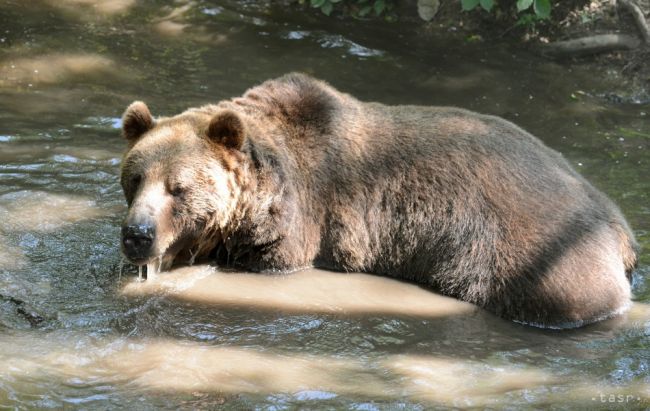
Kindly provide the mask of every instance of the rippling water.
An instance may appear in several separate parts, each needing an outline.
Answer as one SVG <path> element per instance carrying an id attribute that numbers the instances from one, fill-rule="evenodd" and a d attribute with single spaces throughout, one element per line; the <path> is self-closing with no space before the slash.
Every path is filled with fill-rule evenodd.
<path id="1" fill-rule="evenodd" d="M 619 79 L 594 67 L 563 65 L 541 60 L 517 48 L 436 38 L 414 25 L 379 22 L 346 22 L 298 12 L 295 8 L 244 1 L 41 0 L 32 2 L 2 0 L 0 10 L 0 405 L 11 408 L 170 409 L 186 408 L 263 409 L 333 408 L 366 410 L 385 409 L 477 408 L 642 409 L 650 407 L 650 177 L 650 106 L 615 105 L 602 98 Z M 207 266 L 187 267 L 160 276 L 159 282 L 135 283 L 136 269 L 122 266 L 118 246 L 119 226 L 126 209 L 118 181 L 120 157 L 125 145 L 119 136 L 120 113 L 133 99 L 145 100 L 157 115 L 170 115 L 191 106 L 239 95 L 252 85 L 294 69 L 311 73 L 362 99 L 395 104 L 455 105 L 512 119 L 561 151 L 582 174 L 613 198 L 626 214 L 643 248 L 640 265 L 634 276 L 635 303 L 629 314 L 581 329 L 558 332 L 531 328 L 501 320 L 474 307 L 411 285 L 373 276 L 309 270 L 289 276 L 265 276 L 221 271 Z"/>

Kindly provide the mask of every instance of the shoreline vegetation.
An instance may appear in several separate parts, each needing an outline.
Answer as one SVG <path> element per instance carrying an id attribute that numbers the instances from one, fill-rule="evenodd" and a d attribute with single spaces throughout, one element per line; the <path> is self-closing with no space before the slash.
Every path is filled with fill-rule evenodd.
<path id="1" fill-rule="evenodd" d="M 481 42 L 492 44 L 506 42 L 528 48 L 547 59 L 596 66 L 618 72 L 624 85 L 623 96 L 617 96 L 612 101 L 641 104 L 650 103 L 650 19 L 650 0 L 572 0 L 568 1 L 532 0 L 508 0 L 498 3 L 492 0 L 288 0 L 287 3 L 311 13 L 322 13 L 334 19 L 385 20 L 389 25 L 392 21 L 419 25 L 427 40 L 434 40 L 436 36 L 454 33 L 469 42 Z"/>

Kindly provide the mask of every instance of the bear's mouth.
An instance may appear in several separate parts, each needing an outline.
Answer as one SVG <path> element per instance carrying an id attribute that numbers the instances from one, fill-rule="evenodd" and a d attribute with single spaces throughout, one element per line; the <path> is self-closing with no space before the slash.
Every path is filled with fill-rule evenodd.
<path id="1" fill-rule="evenodd" d="M 158 255 L 135 259 L 126 257 L 129 262 L 137 266 L 139 270 L 139 280 L 143 280 L 143 274 L 146 274 L 146 279 L 152 279 L 160 273 L 171 270 L 176 262 L 178 257 L 181 257 L 181 261 L 192 266 L 198 253 L 198 248 L 194 250 L 190 248 L 187 239 L 177 239 L 162 252 L 156 254 Z"/>
<path id="2" fill-rule="evenodd" d="M 146 274 L 146 279 L 151 280 L 155 278 L 159 273 L 170 270 L 173 264 L 175 257 L 168 254 L 162 254 L 157 257 L 151 258 L 146 262 L 140 264 L 136 264 L 138 267 L 138 281 L 144 281 L 143 274 Z M 145 270 L 142 270 L 144 266 Z"/>

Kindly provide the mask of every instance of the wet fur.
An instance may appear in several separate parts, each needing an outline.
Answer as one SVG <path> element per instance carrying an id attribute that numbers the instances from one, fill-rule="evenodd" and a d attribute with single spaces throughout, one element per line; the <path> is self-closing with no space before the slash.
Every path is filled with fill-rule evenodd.
<path id="1" fill-rule="evenodd" d="M 243 97 L 195 109 L 164 121 L 190 125 L 207 156 L 202 158 L 218 163 L 231 177 L 237 193 L 231 216 L 210 217 L 198 207 L 179 209 L 185 240 L 178 258 L 186 258 L 189 248 L 236 267 L 260 272 L 286 272 L 309 266 L 341 271 L 361 271 L 410 280 L 479 306 L 505 318 L 546 326 L 582 325 L 622 310 L 630 302 L 629 274 L 636 264 L 636 243 L 619 209 L 571 168 L 563 157 L 523 130 L 502 119 L 453 108 L 381 105 L 361 102 L 321 81 L 299 74 L 291 74 L 250 89 Z M 211 120 L 225 112 L 234 113 L 242 120 L 242 129 L 229 115 L 225 128 L 232 144 L 221 144 L 209 134 L 220 127 Z M 199 190 L 209 190 L 211 182 L 202 177 L 189 183 Z M 123 167 L 123 181 L 128 181 L 132 166 Z M 242 130 L 244 139 L 232 138 L 232 130 Z M 169 162 L 191 161 L 170 155 Z"/>

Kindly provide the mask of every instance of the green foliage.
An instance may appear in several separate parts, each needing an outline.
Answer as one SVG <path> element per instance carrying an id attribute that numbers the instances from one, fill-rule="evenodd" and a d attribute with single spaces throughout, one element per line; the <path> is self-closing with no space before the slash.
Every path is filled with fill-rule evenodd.
<path id="1" fill-rule="evenodd" d="M 479 4 L 480 0 L 461 0 L 461 5 L 463 10 L 465 11 L 469 11 L 475 9 Z"/>
<path id="2" fill-rule="evenodd" d="M 521 12 L 530 8 L 533 3 L 533 0 L 518 0 L 516 4 L 518 13 L 519 12 Z"/>
<path id="3" fill-rule="evenodd" d="M 379 16 L 384 15 L 393 8 L 393 0 L 309 0 L 310 7 L 319 8 L 321 12 L 328 16 L 336 9 L 343 10 L 356 17 L 368 17 L 374 12 L 374 16 Z M 492 0 L 482 0 L 485 1 L 494 1 Z"/>
<path id="4" fill-rule="evenodd" d="M 472 10 L 476 8 L 480 5 L 480 7 L 486 11 L 491 11 L 495 4 L 493 0 L 461 0 L 461 6 L 464 11 L 468 11 Z"/>
<path id="5" fill-rule="evenodd" d="M 542 18 L 533 13 L 522 13 L 517 20 L 515 24 L 515 26 L 519 27 L 532 28 L 541 20 L 543 20 Z"/>
<path id="6" fill-rule="evenodd" d="M 534 26 L 538 21 L 549 19 L 551 14 L 552 5 L 550 0 L 505 0 L 501 2 L 497 0 L 460 0 L 462 11 L 469 11 L 481 9 L 487 12 L 492 12 L 497 5 L 502 12 L 506 8 L 510 8 L 520 15 L 516 24 L 519 26 Z M 297 0 L 302 4 L 308 3 L 311 7 L 320 9 L 322 13 L 329 16 L 335 11 L 341 12 L 358 18 L 362 18 L 372 16 L 385 16 L 390 19 L 390 13 L 394 8 L 394 3 L 399 0 Z"/>
<path id="7" fill-rule="evenodd" d="M 523 13 L 518 22 L 519 25 L 531 24 L 529 23 L 550 18 L 552 6 L 550 0 L 516 0 L 516 7 L 517 13 Z M 478 8 L 479 4 L 482 9 L 488 12 L 492 10 L 495 4 L 494 0 L 461 0 L 461 6 L 463 11 L 470 11 Z M 535 18 L 524 18 L 524 16 L 532 16 Z M 532 8 L 533 13 L 527 12 Z"/>

